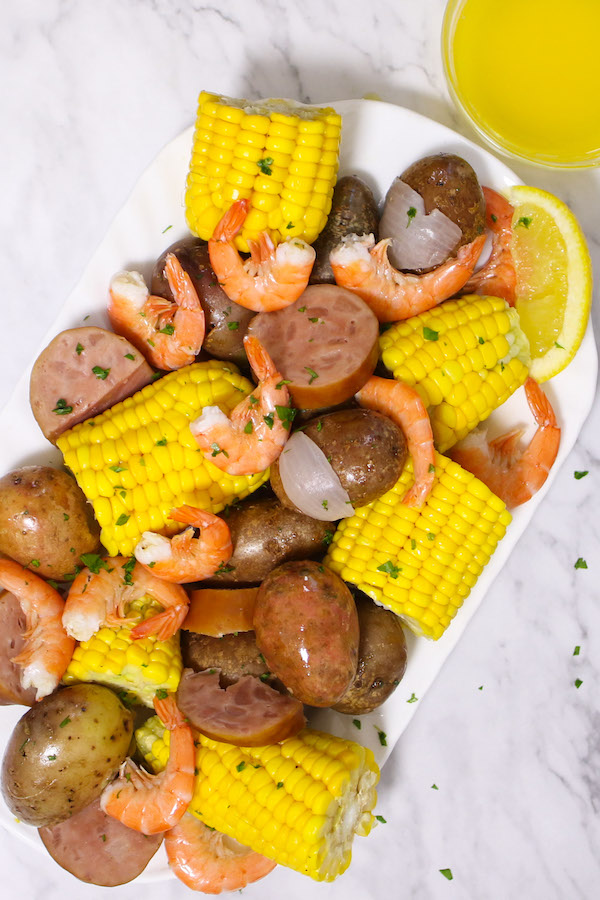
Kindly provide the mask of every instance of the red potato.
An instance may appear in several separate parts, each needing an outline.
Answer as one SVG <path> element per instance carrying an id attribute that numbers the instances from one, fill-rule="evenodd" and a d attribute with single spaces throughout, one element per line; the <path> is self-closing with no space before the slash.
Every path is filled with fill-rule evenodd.
<path id="1" fill-rule="evenodd" d="M 248 333 L 259 338 L 284 379 L 289 381 L 288 387 L 294 406 L 303 409 L 319 409 L 340 404 L 352 397 L 365 383 L 374 371 L 378 357 L 379 324 L 374 314 L 363 300 L 345 289 L 329 283 L 309 286 L 294 304 L 276 312 L 258 313 L 249 324 Z"/>
<path id="2" fill-rule="evenodd" d="M 102 811 L 99 797 L 83 809 L 66 820 L 55 825 L 40 827 L 38 832 L 48 852 L 59 865 L 83 882 L 109 887 L 121 885 L 133 880 L 143 871 L 162 843 L 163 834 L 145 835 L 126 826 Z"/>
<path id="3" fill-rule="evenodd" d="M 61 434 L 80 422 L 100 413 L 139 390 L 151 381 L 154 373 L 140 352 L 124 338 L 102 328 L 89 326 L 64 331 L 57 335 L 42 352 L 34 364 L 30 381 L 30 401 L 33 414 L 46 438 L 54 444 Z"/>
<path id="4" fill-rule="evenodd" d="M 20 604 L 14 596 L 6 591 L 0 591 L 0 621 L 2 625 L 0 632 L 0 706 L 5 705 L 20 704 L 28 706 L 34 706 L 36 695 L 36 689 L 32 687 L 25 689 L 21 686 L 21 678 L 22 668 L 11 661 L 20 653 L 25 643 L 24 635 L 26 628 L 26 620 Z"/>
<path id="5" fill-rule="evenodd" d="M 262 746 L 282 741 L 297 734 L 306 724 L 302 703 L 293 697 L 280 693 L 254 676 L 244 675 L 236 683 L 221 689 L 219 673 L 214 671 L 197 672 L 185 668 L 177 692 L 177 705 L 192 727 L 211 739 L 241 746 Z"/>
<path id="6" fill-rule="evenodd" d="M 332 571 L 314 561 L 293 561 L 279 566 L 266 577 L 258 592 L 254 615 L 254 623 L 257 643 L 270 669 L 300 701 L 310 706 L 327 707 L 337 702 L 347 690 L 355 675 L 358 658 L 359 626 L 355 602 L 347 585 Z"/>

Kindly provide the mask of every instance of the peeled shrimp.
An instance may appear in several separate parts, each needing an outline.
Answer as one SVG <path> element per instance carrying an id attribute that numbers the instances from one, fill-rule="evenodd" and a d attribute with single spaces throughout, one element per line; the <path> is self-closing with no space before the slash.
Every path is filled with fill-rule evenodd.
<path id="1" fill-rule="evenodd" d="M 251 367 L 258 380 L 258 385 L 231 413 L 229 418 L 216 406 L 204 408 L 201 416 L 191 423 L 190 429 L 205 457 L 222 470 L 231 475 L 244 475 L 262 472 L 278 458 L 288 438 L 292 419 L 289 414 L 289 393 L 282 377 L 257 337 L 246 335 L 244 345 Z"/>
<path id="2" fill-rule="evenodd" d="M 0 559 L 0 587 L 13 594 L 19 603 L 26 619 L 25 643 L 22 651 L 10 660 L 22 668 L 21 683 L 23 688 L 32 687 L 36 689 L 36 701 L 56 690 L 73 654 L 75 641 L 68 636 L 62 624 L 64 602 L 59 593 L 41 578 L 11 559 Z"/>
<path id="3" fill-rule="evenodd" d="M 404 433 L 413 465 L 414 483 L 402 501 L 407 505 L 414 507 L 420 507 L 424 504 L 432 489 L 435 476 L 435 458 L 432 429 L 428 413 L 422 399 L 415 389 L 403 382 L 372 376 L 355 396 L 361 406 L 381 413 L 387 416 L 399 426 Z"/>
<path id="4" fill-rule="evenodd" d="M 135 639 L 157 634 L 158 640 L 167 640 L 179 629 L 187 613 L 189 599 L 185 591 L 180 585 L 172 584 L 157 577 L 137 562 L 132 567 L 130 561 L 123 556 L 102 560 L 97 572 L 91 572 L 89 568 L 82 569 L 73 582 L 66 600 L 62 620 L 67 633 L 79 641 L 87 641 L 104 625 L 115 626 L 132 625 L 138 620 L 126 617 L 126 606 L 143 595 L 152 598 L 164 607 L 164 611 L 153 616 L 140 623 L 132 629 L 131 636 Z"/>
<path id="5" fill-rule="evenodd" d="M 362 235 L 351 234 L 344 237 L 341 242 L 330 254 L 330 262 L 337 284 L 354 292 L 367 303 L 381 322 L 395 322 L 428 310 L 460 291 L 471 275 L 485 242 L 485 235 L 480 235 L 468 244 L 460 248 L 456 258 L 451 258 L 431 272 L 418 276 L 400 272 L 391 265 L 387 257 L 387 249 L 391 239 L 384 239 L 375 244 L 373 235 Z"/>
<path id="6" fill-rule="evenodd" d="M 463 293 L 470 293 L 495 296 L 503 298 L 513 307 L 516 297 L 516 271 L 511 247 L 513 208 L 505 198 L 490 188 L 482 187 L 486 203 L 486 224 L 492 233 L 492 250 L 489 258 L 482 268 L 473 274 L 463 289 Z"/>
<path id="7" fill-rule="evenodd" d="M 192 363 L 202 347 L 205 333 L 205 317 L 196 291 L 189 275 L 185 272 L 176 256 L 170 252 L 166 258 L 165 273 L 175 301 L 150 295 L 142 275 L 134 271 L 119 272 L 112 279 L 109 292 L 108 314 L 114 331 L 130 340 L 153 366 L 165 370 L 174 370 Z"/>
<path id="8" fill-rule="evenodd" d="M 137 561 L 157 578 L 181 584 L 210 578 L 219 568 L 227 563 L 233 552 L 230 530 L 226 522 L 217 516 L 199 509 L 186 505 L 170 511 L 170 519 L 191 526 L 170 539 L 152 532 L 145 532 L 134 550 Z M 200 529 L 200 535 L 195 537 L 195 529 Z"/>
<path id="9" fill-rule="evenodd" d="M 129 758 L 121 765 L 118 778 L 107 786 L 101 796 L 101 807 L 109 815 L 131 828 L 148 835 L 166 831 L 176 825 L 185 813 L 193 795 L 195 776 L 195 751 L 192 730 L 179 710 L 171 694 L 164 699 L 154 698 L 154 705 L 156 712 L 170 733 L 169 758 L 165 770 L 157 775 L 150 775 Z"/>
<path id="10" fill-rule="evenodd" d="M 313 248 L 298 238 L 292 238 L 275 246 L 266 231 L 261 234 L 258 242 L 248 241 L 251 257 L 243 261 L 233 241 L 246 219 L 249 205 L 248 200 L 243 199 L 235 202 L 218 223 L 208 244 L 211 265 L 223 290 L 229 298 L 245 308 L 258 312 L 281 309 L 294 303 L 307 286 L 316 255 Z"/>
<path id="11" fill-rule="evenodd" d="M 551 404 L 536 381 L 530 377 L 525 382 L 526 397 L 538 427 L 529 445 L 524 451 L 518 449 L 517 443 L 524 430 L 516 429 L 487 443 L 485 430 L 476 429 L 447 454 L 488 486 L 490 490 L 504 501 L 508 508 L 513 508 L 529 500 L 543 485 L 556 458 L 560 442 L 560 430 Z"/>
<path id="12" fill-rule="evenodd" d="M 192 889 L 209 894 L 238 890 L 262 878 L 274 869 L 276 863 L 221 833 L 210 828 L 187 812 L 179 823 L 165 835 L 164 843 L 169 864 L 176 877 Z"/>

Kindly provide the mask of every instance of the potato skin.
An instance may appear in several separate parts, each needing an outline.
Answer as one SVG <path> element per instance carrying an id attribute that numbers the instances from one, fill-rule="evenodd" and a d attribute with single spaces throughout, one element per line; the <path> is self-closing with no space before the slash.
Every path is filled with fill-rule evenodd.
<path id="1" fill-rule="evenodd" d="M 349 588 L 334 572 L 313 561 L 292 561 L 279 566 L 270 573 L 259 588 L 254 615 L 254 622 L 257 643 L 271 671 L 280 678 L 294 696 L 306 704 L 317 707 L 328 707 L 339 701 L 354 678 L 358 657 L 359 626 L 355 603 Z"/>
<path id="2" fill-rule="evenodd" d="M 132 713 L 123 706 L 114 692 L 100 685 L 78 684 L 66 687 L 44 698 L 28 711 L 17 724 L 7 746 L 2 765 L 2 793 L 7 806 L 15 816 L 25 823 L 37 826 L 52 825 L 65 820 L 97 798 L 115 774 L 128 752 L 133 728 Z"/>
<path id="3" fill-rule="evenodd" d="M 356 674 L 350 686 L 339 702 L 334 705 L 334 710 L 350 715 L 363 715 L 379 707 L 394 691 L 404 675 L 407 663 L 407 649 L 406 640 L 400 620 L 392 611 L 377 605 L 358 589 L 353 588 L 352 592 L 355 599 L 359 622 L 360 634 Z"/>
<path id="4" fill-rule="evenodd" d="M 260 678 L 273 687 L 283 687 L 279 681 L 270 673 L 266 662 L 257 645 L 254 631 L 227 634 L 219 638 L 181 630 L 181 647 L 184 666 L 198 672 L 213 668 L 220 670 L 220 682 L 223 687 L 231 685 L 244 675 L 251 675 Z"/>
<path id="5" fill-rule="evenodd" d="M 72 573 L 82 553 L 96 553 L 100 547 L 99 537 L 100 529 L 93 516 L 92 508 L 73 478 L 64 471 L 46 466 L 27 466 L 12 471 L 0 479 L 0 551 L 23 565 L 32 565 L 35 573 L 61 582 L 65 574 Z"/>
<path id="6" fill-rule="evenodd" d="M 313 245 L 316 252 L 316 259 L 311 273 L 310 284 L 328 283 L 336 284 L 329 260 L 330 253 L 346 235 L 353 233 L 360 234 L 373 234 L 376 241 L 379 222 L 379 215 L 372 191 L 364 181 L 355 175 L 348 175 L 339 179 L 334 189 L 331 208 L 326 225 Z"/>
<path id="7" fill-rule="evenodd" d="M 456 249 L 470 242 L 485 231 L 485 200 L 476 173 L 468 162 L 457 155 L 445 153 L 438 153 L 421 159 L 411 165 L 400 176 L 402 180 L 423 197 L 426 215 L 437 208 L 461 228 L 463 235 Z"/>
<path id="8" fill-rule="evenodd" d="M 330 462 L 354 506 L 362 506 L 378 498 L 392 488 L 401 475 L 407 456 L 407 445 L 403 432 L 387 417 L 377 412 L 364 409 L 346 409 L 313 418 L 304 428 L 304 433 L 318 445 Z M 283 505 L 294 508 L 286 494 L 280 477 L 278 461 L 271 466 L 271 486 Z"/>
<path id="9" fill-rule="evenodd" d="M 259 498 L 254 497 L 230 509 L 225 517 L 231 532 L 234 551 L 224 571 L 210 578 L 210 584 L 222 586 L 229 585 L 255 585 L 260 583 L 274 567 L 290 559 L 303 559 L 324 554 L 333 532 L 331 523 L 315 520 L 297 511 L 283 507 L 277 498 L 270 496 L 263 496 Z"/>
<path id="10" fill-rule="evenodd" d="M 254 313 L 240 306 L 229 299 L 219 284 L 211 266 L 206 242 L 194 237 L 186 237 L 172 244 L 159 258 L 154 267 L 151 284 L 151 294 L 172 299 L 172 294 L 164 273 L 165 260 L 168 253 L 174 253 L 184 269 L 190 276 L 200 299 L 206 318 L 206 334 L 202 349 L 217 359 L 230 360 L 247 368 L 248 362 L 243 346 L 243 339 Z"/>

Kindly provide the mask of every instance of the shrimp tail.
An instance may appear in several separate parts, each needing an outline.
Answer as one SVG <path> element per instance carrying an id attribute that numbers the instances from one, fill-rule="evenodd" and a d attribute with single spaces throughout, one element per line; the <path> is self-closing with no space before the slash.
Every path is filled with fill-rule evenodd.
<path id="1" fill-rule="evenodd" d="M 180 629 L 188 611 L 188 603 L 170 607 L 145 620 L 134 627 L 131 632 L 131 637 L 136 640 L 148 637 L 155 634 L 160 641 L 166 641 L 175 634 Z"/>
<path id="2" fill-rule="evenodd" d="M 240 199 L 232 204 L 215 227 L 212 238 L 213 241 L 227 242 L 233 239 L 242 227 L 248 213 L 249 203 L 248 199 Z"/>
<path id="3" fill-rule="evenodd" d="M 532 413 L 538 425 L 548 427 L 557 425 L 556 417 L 550 402 L 535 379 L 530 376 L 526 379 L 525 386 L 525 391 L 528 403 Z"/>
<path id="4" fill-rule="evenodd" d="M 189 505 L 183 505 L 171 510 L 170 517 L 172 520 L 198 528 L 207 527 L 214 523 L 216 516 L 203 510 Z"/>
<path id="5" fill-rule="evenodd" d="M 277 374 L 277 369 L 273 361 L 264 346 L 256 336 L 252 335 L 246 335 L 243 341 L 244 347 L 250 364 L 253 371 L 260 382 L 265 381 L 267 378 Z"/>
<path id="6" fill-rule="evenodd" d="M 186 722 L 185 718 L 179 709 L 173 695 L 170 694 L 165 697 L 154 696 L 153 702 L 156 713 L 165 727 L 171 732 L 175 727 L 184 725 Z"/>

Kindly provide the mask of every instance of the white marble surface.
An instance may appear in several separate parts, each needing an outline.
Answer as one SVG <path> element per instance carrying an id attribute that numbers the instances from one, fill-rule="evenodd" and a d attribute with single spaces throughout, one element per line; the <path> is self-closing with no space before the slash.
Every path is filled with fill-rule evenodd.
<path id="1" fill-rule="evenodd" d="M 371 91 L 472 136 L 450 105 L 442 73 L 438 39 L 445 0 L 397 0 L 377 3 L 255 0 L 236 0 L 217 7 L 174 0 L 21 0 L 4 4 L 0 60 L 3 139 L 0 145 L 2 213 L 1 262 L 6 281 L 1 301 L 0 407 L 5 401 L 138 176 L 164 144 L 192 122 L 200 88 L 242 96 L 284 96 L 313 101 L 359 97 Z M 504 900 L 516 896 L 533 900 L 591 900 L 598 895 L 600 831 L 599 734 L 600 618 L 594 579 L 600 564 L 598 516 L 600 497 L 597 439 L 600 422 L 600 404 L 596 403 L 577 444 L 519 544 L 383 770 L 378 811 L 387 821 L 367 839 L 357 839 L 351 870 L 332 885 L 318 885 L 283 869 L 243 892 L 246 897 L 367 900 L 389 897 L 417 900 Z M 58 900 L 65 895 L 84 900 L 107 896 L 107 890 L 81 884 L 7 832 L 0 842 L 1 897 Z M 571 204 L 586 231 L 596 269 L 600 272 L 600 172 L 553 173 L 514 163 L 513 168 L 525 181 L 553 191 Z M 172 900 L 188 892 L 179 882 L 113 888 L 112 897 Z M 438 870 L 451 867 L 455 879 L 449 883 Z M 588 570 L 573 569 L 579 556 L 586 558 Z M 572 471 L 586 469 L 591 473 L 577 482 Z M 596 332 L 600 332 L 596 295 Z"/>

